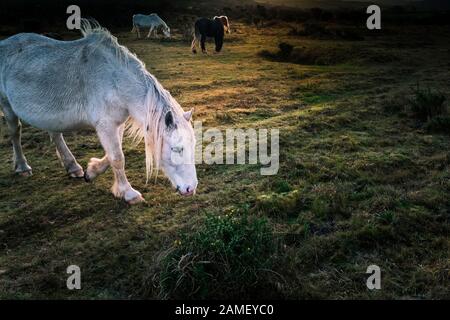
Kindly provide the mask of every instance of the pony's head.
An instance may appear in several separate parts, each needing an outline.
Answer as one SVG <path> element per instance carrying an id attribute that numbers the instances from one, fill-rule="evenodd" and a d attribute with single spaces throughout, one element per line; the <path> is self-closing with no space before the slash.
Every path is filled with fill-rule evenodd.
<path id="1" fill-rule="evenodd" d="M 163 28 L 163 33 L 166 38 L 170 38 L 170 28 L 167 26 Z"/>
<path id="2" fill-rule="evenodd" d="M 192 116 L 193 110 L 190 111 L 185 112 L 180 116 L 175 114 L 171 111 L 167 112 L 164 117 L 165 129 L 164 136 L 162 141 L 161 160 L 161 165 L 165 174 L 171 182 L 174 188 L 182 195 L 194 195 L 198 183 L 196 174 L 195 163 L 195 135 L 190 120 Z"/>
<path id="3" fill-rule="evenodd" d="M 135 111 L 130 110 L 131 117 L 128 126 L 128 133 L 135 138 L 144 138 L 145 144 L 146 165 L 147 173 L 147 181 L 153 172 L 161 168 L 173 186 L 180 194 L 185 196 L 194 194 L 198 183 L 195 165 L 195 136 L 191 121 L 193 110 L 185 112 L 167 90 L 165 90 L 153 76 L 149 75 L 151 83 L 144 102 L 144 111 L 140 107 Z"/>
<path id="4" fill-rule="evenodd" d="M 228 18 L 227 16 L 215 16 L 214 19 L 218 18 L 219 19 L 220 19 L 224 27 L 224 31 L 229 34 L 231 33 L 231 30 Z"/>

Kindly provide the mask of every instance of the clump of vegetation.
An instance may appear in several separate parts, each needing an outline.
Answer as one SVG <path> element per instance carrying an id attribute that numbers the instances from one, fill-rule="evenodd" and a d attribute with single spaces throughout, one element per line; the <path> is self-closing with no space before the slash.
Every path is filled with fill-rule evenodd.
<path id="1" fill-rule="evenodd" d="M 428 121 L 425 125 L 425 129 L 429 132 L 436 133 L 443 133 L 450 134 L 450 116 L 436 116 Z"/>
<path id="2" fill-rule="evenodd" d="M 236 216 L 232 213 L 224 216 L 207 215 L 204 225 L 194 233 L 189 232 L 183 233 L 170 249 L 161 256 L 160 263 L 161 272 L 157 275 L 161 298 L 239 298 L 260 296 L 261 289 L 266 288 L 270 285 L 267 275 L 270 271 L 275 250 L 275 244 L 271 230 L 266 219 L 260 218 L 252 218 L 246 215 Z"/>
<path id="3" fill-rule="evenodd" d="M 284 42 L 279 44 L 279 55 L 282 57 L 286 58 L 290 56 L 293 50 L 294 46 L 288 43 L 284 43 Z"/>
<path id="4" fill-rule="evenodd" d="M 300 196 L 300 192 L 298 190 L 294 190 L 289 192 L 264 194 L 257 197 L 254 208 L 253 207 L 251 211 L 263 213 L 274 217 L 285 218 L 289 216 L 299 215 L 298 214 L 303 206 L 302 200 Z"/>
<path id="5" fill-rule="evenodd" d="M 413 116 L 423 122 L 424 122 L 424 127 L 428 132 L 435 133 L 450 133 L 450 117 L 448 113 L 447 105 L 445 104 L 446 98 L 444 94 L 438 91 L 428 88 L 423 90 L 418 86 L 413 91 L 414 95 L 409 101 Z"/>
<path id="6" fill-rule="evenodd" d="M 450 117 L 448 113 L 448 109 L 445 103 L 446 99 L 445 95 L 438 91 L 428 88 L 422 90 L 418 84 L 417 87 L 413 89 L 413 93 L 412 97 L 406 97 L 403 95 L 397 94 L 385 102 L 383 106 L 384 111 L 389 114 L 396 114 L 404 116 L 408 115 L 417 119 L 421 122 L 420 126 L 430 133 L 450 133 Z"/>
<path id="7" fill-rule="evenodd" d="M 429 121 L 435 117 L 442 116 L 447 114 L 447 108 L 445 104 L 446 98 L 441 92 L 433 91 L 429 88 L 425 90 L 418 86 L 414 90 L 414 97 L 410 101 L 411 106 L 411 110 L 418 119 L 422 121 Z"/>
<path id="8" fill-rule="evenodd" d="M 337 47 L 330 47 L 326 48 L 318 47 L 295 47 L 288 43 L 283 42 L 278 45 L 279 50 L 275 52 L 272 52 L 268 50 L 261 50 L 258 55 L 269 60 L 281 62 L 287 62 L 308 65 L 334 65 L 345 62 L 348 56 L 347 51 Z"/>
<path id="9" fill-rule="evenodd" d="M 284 180 L 278 180 L 280 181 L 276 181 L 276 182 L 274 185 L 274 190 L 279 193 L 284 193 L 292 191 L 292 188 L 288 181 Z"/>

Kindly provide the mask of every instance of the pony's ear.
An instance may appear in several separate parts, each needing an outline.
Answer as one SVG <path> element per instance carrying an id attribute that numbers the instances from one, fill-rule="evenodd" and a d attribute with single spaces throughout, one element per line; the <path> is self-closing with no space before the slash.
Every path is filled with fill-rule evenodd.
<path id="1" fill-rule="evenodd" d="M 191 110 L 186 112 L 185 111 L 183 115 L 184 117 L 188 122 L 192 117 L 192 113 L 193 115 L 194 110 L 192 107 Z"/>
<path id="2" fill-rule="evenodd" d="M 170 128 L 174 126 L 174 121 L 173 116 L 171 111 L 168 111 L 165 116 L 165 124 L 167 128 Z"/>

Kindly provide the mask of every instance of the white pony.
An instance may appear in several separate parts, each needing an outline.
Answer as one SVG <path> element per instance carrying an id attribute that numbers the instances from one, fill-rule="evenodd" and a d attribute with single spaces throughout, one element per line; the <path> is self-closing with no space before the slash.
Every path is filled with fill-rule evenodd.
<path id="1" fill-rule="evenodd" d="M 165 37 L 170 38 L 170 29 L 164 21 L 163 21 L 157 14 L 153 13 L 149 15 L 137 14 L 133 15 L 132 21 L 133 25 L 131 32 L 136 32 L 139 39 L 140 37 L 140 28 L 150 28 L 148 33 L 147 38 L 151 38 L 150 37 L 153 32 L 155 37 L 156 37 L 158 30 L 162 30 Z"/>
<path id="2" fill-rule="evenodd" d="M 89 182 L 111 166 L 114 174 L 113 194 L 131 204 L 144 201 L 141 194 L 130 185 L 125 174 L 125 161 L 121 146 L 124 131 L 128 122 L 129 133 L 134 137 L 144 138 L 146 159 L 147 179 L 161 166 L 174 187 L 181 195 L 194 195 L 197 185 L 197 179 L 194 158 L 195 136 L 190 122 L 192 111 L 184 112 L 177 102 L 145 68 L 144 64 L 117 41 L 106 29 L 83 20 L 82 32 L 84 37 L 74 41 L 59 41 L 35 34 L 18 34 L 0 42 L 0 103 L 11 134 L 14 153 L 15 172 L 28 176 L 32 173 L 21 147 L 21 128 L 20 119 L 35 127 L 49 131 L 64 167 L 71 177 L 84 177 Z M 65 143 L 62 133 L 87 127 L 95 128 L 106 155 L 102 159 L 91 158 L 85 173 Z"/>

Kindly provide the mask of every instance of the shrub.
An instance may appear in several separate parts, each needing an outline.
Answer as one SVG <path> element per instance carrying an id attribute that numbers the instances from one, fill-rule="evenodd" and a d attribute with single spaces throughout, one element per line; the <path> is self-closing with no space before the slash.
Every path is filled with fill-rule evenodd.
<path id="1" fill-rule="evenodd" d="M 285 57 L 285 58 L 290 56 L 293 50 L 294 46 L 290 44 L 283 42 L 281 43 L 280 43 L 278 47 L 280 48 L 279 54 L 281 57 Z"/>
<path id="2" fill-rule="evenodd" d="M 293 191 L 282 193 L 273 193 L 261 195 L 257 198 L 254 208 L 252 208 L 252 212 L 257 212 L 269 215 L 273 217 L 284 218 L 291 216 L 297 216 L 304 207 L 304 203 L 302 197 L 301 199 L 299 190 L 293 190 Z"/>
<path id="3" fill-rule="evenodd" d="M 443 133 L 450 134 L 450 117 L 448 116 L 437 116 L 433 118 L 429 119 L 425 125 L 425 129 L 429 132 L 434 133 Z"/>
<path id="4" fill-rule="evenodd" d="M 278 193 L 284 193 L 292 191 L 292 188 L 289 183 L 285 180 L 278 180 L 280 181 L 276 181 L 274 185 L 274 191 Z"/>
<path id="5" fill-rule="evenodd" d="M 283 62 L 288 62 L 307 65 L 333 65 L 344 62 L 349 56 L 347 50 L 339 47 L 327 48 L 318 47 L 302 48 L 295 48 L 291 45 L 287 43 L 280 43 L 278 52 L 272 52 L 267 50 L 263 50 L 258 53 L 258 55 L 269 60 Z"/>
<path id="6" fill-rule="evenodd" d="M 414 90 L 414 97 L 410 101 L 412 111 L 416 117 L 423 121 L 428 121 L 435 117 L 445 115 L 447 112 L 445 104 L 446 98 L 442 93 L 436 91 L 432 91 L 429 87 L 426 91 L 417 86 Z"/>
<path id="7" fill-rule="evenodd" d="M 160 270 L 157 277 L 161 298 L 232 298 L 261 297 L 261 289 L 270 285 L 266 272 L 271 268 L 275 245 L 271 229 L 265 219 L 259 218 L 251 218 L 246 215 L 237 217 L 232 215 L 218 216 L 208 215 L 204 224 L 200 229 L 193 233 L 184 232 L 169 251 L 165 252 L 160 260 Z"/>

